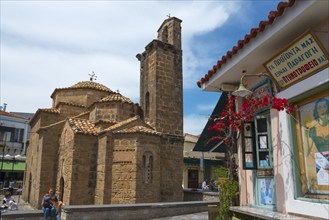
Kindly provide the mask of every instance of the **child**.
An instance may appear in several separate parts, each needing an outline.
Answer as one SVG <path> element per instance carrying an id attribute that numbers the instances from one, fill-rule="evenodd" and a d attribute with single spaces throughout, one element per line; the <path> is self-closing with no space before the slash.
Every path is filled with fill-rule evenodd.
<path id="1" fill-rule="evenodd" d="M 60 220 L 61 218 L 61 207 L 65 204 L 61 201 L 59 201 L 57 197 L 54 197 L 53 199 L 53 203 L 56 210 L 56 220 Z"/>
<path id="2" fill-rule="evenodd" d="M 11 194 L 8 190 L 5 194 L 1 208 L 6 209 L 13 210 L 17 210 L 18 208 L 16 203 L 13 197 L 11 197 Z"/>

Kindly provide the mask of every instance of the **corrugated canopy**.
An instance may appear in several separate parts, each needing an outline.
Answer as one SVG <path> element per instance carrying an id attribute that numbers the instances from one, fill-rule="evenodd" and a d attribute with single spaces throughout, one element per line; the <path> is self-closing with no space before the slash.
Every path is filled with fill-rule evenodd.
<path id="1" fill-rule="evenodd" d="M 23 161 L 17 161 L 13 162 L 13 161 L 4 160 L 2 163 L 0 160 L 0 169 L 2 166 L 2 171 L 16 171 L 21 172 L 25 171 L 25 162 Z"/>
<path id="2" fill-rule="evenodd" d="M 217 146 L 221 141 L 217 139 L 216 140 L 212 140 L 210 139 L 220 134 L 216 131 L 212 130 L 208 130 L 208 127 L 215 125 L 213 120 L 209 120 L 206 125 L 201 134 L 193 150 L 193 151 L 197 151 L 208 152 L 212 149 L 212 152 L 217 152 L 226 153 L 226 145 L 223 143 L 218 146 Z M 213 118 L 220 116 L 223 110 L 228 102 L 228 97 L 226 92 L 223 92 L 212 113 L 210 117 Z"/>

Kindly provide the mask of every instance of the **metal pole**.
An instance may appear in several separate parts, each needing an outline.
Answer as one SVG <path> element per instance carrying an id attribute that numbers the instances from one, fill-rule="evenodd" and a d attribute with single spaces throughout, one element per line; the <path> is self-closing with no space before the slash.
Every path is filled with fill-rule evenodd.
<path id="1" fill-rule="evenodd" d="M 13 177 L 13 175 L 14 165 L 16 161 L 15 162 L 15 157 L 13 157 L 12 165 L 11 176 L 11 180 Z"/>
<path id="2" fill-rule="evenodd" d="M 4 177 L 2 170 L 3 172 L 3 162 L 4 158 L 2 154 L 1 170 L 1 188 L 4 188 L 3 187 L 3 175 Z M 3 189 L 0 189 L 0 191 L 1 190 Z"/>
<path id="3" fill-rule="evenodd" d="M 2 179 L 4 179 L 3 170 L 4 154 L 4 149 L 3 147 L 1 162 L 1 182 L 3 183 L 4 180 Z"/>

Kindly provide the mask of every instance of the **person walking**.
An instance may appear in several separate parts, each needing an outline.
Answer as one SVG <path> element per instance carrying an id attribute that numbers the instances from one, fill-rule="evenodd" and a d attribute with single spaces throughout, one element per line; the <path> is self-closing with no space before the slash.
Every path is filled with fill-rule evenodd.
<path id="1" fill-rule="evenodd" d="M 12 196 L 13 195 L 14 195 L 15 181 L 11 178 L 9 182 L 9 186 L 8 189 Z"/>

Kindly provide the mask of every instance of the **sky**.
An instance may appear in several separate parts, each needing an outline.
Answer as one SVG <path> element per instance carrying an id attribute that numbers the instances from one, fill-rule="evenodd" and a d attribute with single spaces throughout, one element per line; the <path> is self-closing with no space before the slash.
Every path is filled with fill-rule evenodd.
<path id="1" fill-rule="evenodd" d="M 260 20 L 267 20 L 269 12 L 277 9 L 278 0 L 228 0 L 190 1 L 186 0 L 176 1 L 124 1 L 104 0 L 100 1 L 56 0 L 35 1 L 23 0 L 0 0 L 0 21 L 1 25 L 0 52 L 0 106 L 7 103 L 6 112 L 25 112 L 34 113 L 40 108 L 50 108 L 52 104 L 50 96 L 56 88 L 64 88 L 69 87 L 81 81 L 88 81 L 93 71 L 97 77 L 96 82 L 100 83 L 115 91 L 119 90 L 121 94 L 129 98 L 135 103 L 139 103 L 139 62 L 135 55 L 144 52 L 145 46 L 157 37 L 157 31 L 161 24 L 169 16 L 178 18 L 182 20 L 183 78 L 184 126 L 184 133 L 200 135 L 219 98 L 222 93 L 202 91 L 195 83 L 208 72 L 217 61 L 253 28 L 258 27 Z"/>

